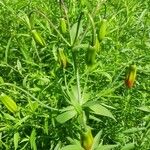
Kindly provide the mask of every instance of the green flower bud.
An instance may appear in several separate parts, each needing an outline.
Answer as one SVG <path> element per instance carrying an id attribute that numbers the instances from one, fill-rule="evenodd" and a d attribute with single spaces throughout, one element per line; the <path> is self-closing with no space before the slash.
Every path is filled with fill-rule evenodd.
<path id="1" fill-rule="evenodd" d="M 31 32 L 35 41 L 40 45 L 44 47 L 45 45 L 45 41 L 44 40 L 38 32 L 34 29 L 32 30 L 31 31 Z"/>
<path id="2" fill-rule="evenodd" d="M 135 81 L 136 77 L 137 68 L 136 65 L 133 65 L 129 66 L 127 75 L 125 81 L 126 86 L 129 88 L 131 88 L 133 85 Z"/>
<path id="3" fill-rule="evenodd" d="M 100 43 L 98 39 L 98 37 L 96 37 L 95 47 L 97 52 L 101 51 L 100 50 Z"/>
<path id="4" fill-rule="evenodd" d="M 98 34 L 98 38 L 100 42 L 103 40 L 106 34 L 107 26 L 107 20 L 106 19 L 102 19 L 102 21 L 101 21 L 99 30 Z"/>
<path id="5" fill-rule="evenodd" d="M 86 150 L 91 150 L 91 148 L 93 144 L 93 136 L 90 128 L 88 128 L 87 131 L 81 133 L 81 143 L 82 147 Z"/>
<path id="6" fill-rule="evenodd" d="M 89 46 L 87 51 L 85 59 L 87 66 L 93 66 L 95 62 L 96 52 L 96 47 L 94 46 Z"/>
<path id="7" fill-rule="evenodd" d="M 66 24 L 66 20 L 63 18 L 61 18 L 60 21 L 60 28 L 62 33 L 65 34 L 67 30 Z"/>
<path id="8" fill-rule="evenodd" d="M 8 96 L 3 93 L 0 95 L 0 98 L 1 102 L 5 105 L 8 110 L 13 113 L 17 112 L 18 108 L 17 110 L 17 106 L 14 100 L 12 100 L 12 98 Z"/>
<path id="9" fill-rule="evenodd" d="M 64 55 L 64 50 L 60 48 L 58 50 L 58 58 L 60 65 L 64 68 L 66 68 L 67 64 L 67 58 L 65 54 Z"/>

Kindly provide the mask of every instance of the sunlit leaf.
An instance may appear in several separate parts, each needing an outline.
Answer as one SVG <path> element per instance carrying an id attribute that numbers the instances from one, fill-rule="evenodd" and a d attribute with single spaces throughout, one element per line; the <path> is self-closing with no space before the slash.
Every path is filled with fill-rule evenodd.
<path id="1" fill-rule="evenodd" d="M 56 120 L 60 123 L 62 124 L 74 117 L 77 113 L 74 109 L 73 110 L 69 110 L 65 112 L 64 112 L 56 117 Z"/>
<path id="2" fill-rule="evenodd" d="M 18 146 L 19 138 L 19 133 L 17 131 L 14 135 L 14 144 L 15 150 L 17 150 Z"/>
<path id="3" fill-rule="evenodd" d="M 36 150 L 37 150 L 36 141 L 36 131 L 37 130 L 33 129 L 30 136 L 30 141 L 31 149 Z"/>
<path id="4" fill-rule="evenodd" d="M 81 146 L 75 145 L 69 145 L 64 147 L 60 150 L 84 150 Z"/>
<path id="5" fill-rule="evenodd" d="M 100 145 L 99 147 L 94 150 L 110 150 L 114 149 L 115 150 L 114 148 L 115 148 L 119 145 Z"/>
<path id="6" fill-rule="evenodd" d="M 92 149 L 93 149 L 97 148 L 100 142 L 100 139 L 102 134 L 102 130 L 97 133 L 98 134 L 94 137 L 93 146 L 92 144 Z"/>
<path id="7" fill-rule="evenodd" d="M 142 106 L 137 109 L 139 109 L 146 112 L 150 112 L 150 106 Z"/>
<path id="8" fill-rule="evenodd" d="M 74 42 L 77 30 L 77 27 L 78 23 L 77 23 L 73 24 L 73 26 L 71 28 L 70 33 L 71 37 L 71 41 Z M 81 22 L 78 33 L 78 37 L 80 35 L 83 29 L 82 28 L 82 22 Z"/>
<path id="9" fill-rule="evenodd" d="M 92 110 L 92 113 L 99 115 L 106 116 L 111 118 L 115 120 L 116 120 L 112 114 L 108 109 L 103 106 L 99 104 L 94 104 L 88 107 Z"/>
<path id="10" fill-rule="evenodd" d="M 122 150 L 133 150 L 135 148 L 135 144 L 133 143 L 129 143 L 127 144 L 120 149 Z"/>

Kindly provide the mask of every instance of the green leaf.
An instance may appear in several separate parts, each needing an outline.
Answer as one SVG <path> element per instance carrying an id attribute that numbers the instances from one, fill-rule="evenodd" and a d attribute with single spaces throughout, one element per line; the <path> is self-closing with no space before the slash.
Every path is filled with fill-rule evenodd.
<path id="1" fill-rule="evenodd" d="M 14 144 L 15 150 L 17 150 L 18 146 L 19 138 L 19 133 L 17 131 L 14 135 Z"/>
<path id="2" fill-rule="evenodd" d="M 99 104 L 94 104 L 88 107 L 93 111 L 94 115 L 95 114 L 109 117 L 115 120 L 116 120 L 112 114 L 108 109 L 103 106 Z"/>
<path id="3" fill-rule="evenodd" d="M 74 23 L 70 31 L 71 39 L 72 42 L 74 41 L 76 34 L 77 28 L 77 24 L 79 23 L 75 23 L 75 25 Z M 71 44 L 72 44 L 72 43 L 71 43 Z"/>
<path id="4" fill-rule="evenodd" d="M 48 135 L 49 128 L 48 117 L 45 117 L 44 122 L 44 133 Z"/>
<path id="5" fill-rule="evenodd" d="M 135 148 L 135 144 L 133 143 L 129 143 L 127 144 L 124 146 L 123 146 L 121 150 L 131 150 Z"/>
<path id="6" fill-rule="evenodd" d="M 142 106 L 137 109 L 139 109 L 146 112 L 150 112 L 150 106 Z"/>
<path id="7" fill-rule="evenodd" d="M 54 148 L 54 145 L 51 145 L 51 149 L 54 150 L 62 150 L 60 148 L 62 144 L 59 140 L 57 144 Z"/>
<path id="8" fill-rule="evenodd" d="M 19 59 L 17 61 L 17 65 L 16 66 L 18 70 L 18 71 L 22 76 L 22 72 L 23 70 L 22 65 Z"/>
<path id="9" fill-rule="evenodd" d="M 80 44 L 75 46 L 74 45 L 73 50 L 86 49 L 89 47 L 89 44 Z"/>
<path id="10" fill-rule="evenodd" d="M 99 72 L 102 76 L 106 77 L 106 79 L 110 82 L 112 82 L 112 77 L 109 73 L 105 72 Z"/>
<path id="11" fill-rule="evenodd" d="M 77 28 L 78 22 L 74 24 L 73 23 L 73 27 L 72 25 L 70 32 L 72 44 L 71 42 L 72 45 L 73 43 L 74 42 L 77 30 Z M 83 30 L 82 25 L 82 20 L 79 28 L 78 35 L 79 36 Z"/>
<path id="12" fill-rule="evenodd" d="M 69 91 L 67 91 L 67 95 L 68 95 L 70 99 L 69 99 L 72 106 L 74 106 L 74 107 L 77 111 L 79 114 L 82 110 L 82 108 L 80 104 L 79 105 L 78 97 L 77 86 L 71 86 L 71 90 Z"/>
<path id="13" fill-rule="evenodd" d="M 73 110 L 69 110 L 57 116 L 56 119 L 58 122 L 62 124 L 74 117 L 77 113 L 74 109 Z"/>
<path id="14" fill-rule="evenodd" d="M 94 116 L 90 114 L 89 117 L 89 119 L 91 119 L 98 122 L 102 122 L 102 120 L 98 117 Z"/>
<path id="15" fill-rule="evenodd" d="M 61 109 L 61 112 L 65 112 L 71 110 L 75 109 L 74 108 L 74 107 L 70 105 L 71 106 L 68 106 L 64 108 Z"/>
<path id="16" fill-rule="evenodd" d="M 147 129 L 143 127 L 139 128 L 134 127 L 129 129 L 128 129 L 124 131 L 123 132 L 123 133 L 130 134 L 141 131 L 145 130 Z"/>
<path id="17" fill-rule="evenodd" d="M 92 147 L 93 150 L 97 148 L 95 147 L 98 147 L 102 133 L 102 130 L 97 133 L 97 134 L 94 138 L 94 139 Z"/>
<path id="18" fill-rule="evenodd" d="M 3 93 L 0 95 L 0 98 L 1 102 L 5 105 L 8 110 L 13 113 L 16 113 L 18 109 L 16 102 L 10 97 L 6 95 Z"/>
<path id="19" fill-rule="evenodd" d="M 37 130 L 33 129 L 31 134 L 30 137 L 30 141 L 31 149 L 33 150 L 37 150 L 36 141 L 36 131 Z"/>
<path id="20" fill-rule="evenodd" d="M 16 121 L 16 118 L 11 115 L 10 115 L 7 113 L 3 113 L 5 119 L 13 121 Z"/>
<path id="21" fill-rule="evenodd" d="M 94 150 L 110 150 L 117 147 L 119 145 L 100 145 L 99 147 Z"/>
<path id="22" fill-rule="evenodd" d="M 0 84 L 3 84 L 4 82 L 3 78 L 0 76 Z"/>
<path id="23" fill-rule="evenodd" d="M 64 147 L 60 150 L 84 150 L 81 146 L 75 145 L 69 145 Z"/>

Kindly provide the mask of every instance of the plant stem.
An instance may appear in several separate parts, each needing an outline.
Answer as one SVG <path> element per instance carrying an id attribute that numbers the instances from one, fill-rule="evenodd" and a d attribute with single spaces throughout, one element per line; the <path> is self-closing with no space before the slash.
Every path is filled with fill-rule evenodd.
<path id="1" fill-rule="evenodd" d="M 80 83 L 79 70 L 77 67 L 76 74 L 77 85 L 78 97 L 78 101 L 81 105 L 82 103 L 81 94 Z"/>
<path id="2" fill-rule="evenodd" d="M 81 12 L 81 13 L 78 20 L 77 28 L 75 38 L 73 42 L 72 47 L 74 46 L 78 36 L 79 30 L 80 25 L 83 14 L 83 12 Z"/>
<path id="3" fill-rule="evenodd" d="M 67 9 L 65 6 L 64 1 L 63 0 L 59 0 L 61 1 L 61 10 L 63 7 L 64 13 L 66 17 L 68 28 L 69 35 L 70 39 L 70 43 L 72 44 L 72 41 L 70 29 L 70 23 L 68 14 Z"/>

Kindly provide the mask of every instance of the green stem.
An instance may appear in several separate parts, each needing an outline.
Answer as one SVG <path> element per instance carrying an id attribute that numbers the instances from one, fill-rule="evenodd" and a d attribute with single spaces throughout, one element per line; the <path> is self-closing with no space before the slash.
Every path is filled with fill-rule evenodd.
<path id="1" fill-rule="evenodd" d="M 8 41 L 5 52 L 5 63 L 9 62 L 8 61 L 8 54 L 9 48 L 13 37 L 12 35 Z"/>
<path id="2" fill-rule="evenodd" d="M 95 10 L 94 8 L 91 14 L 92 18 L 93 18 L 98 14 L 98 10 L 99 11 L 101 7 L 100 7 L 103 2 L 99 2 Z M 88 22 L 87 26 L 84 33 L 83 34 L 82 39 L 81 37 L 80 44 L 81 44 L 86 35 L 88 31 L 90 26 L 90 22 Z"/>
<path id="3" fill-rule="evenodd" d="M 76 74 L 77 85 L 78 97 L 78 101 L 81 105 L 82 103 L 81 95 L 80 82 L 79 73 L 79 69 L 77 67 Z"/>
<path id="4" fill-rule="evenodd" d="M 89 70 L 88 72 L 87 70 L 86 75 L 85 81 L 82 93 L 83 93 L 83 95 L 86 90 L 88 80 L 89 74 Z"/>
<path id="5" fill-rule="evenodd" d="M 76 78 L 77 86 L 78 97 L 78 101 L 81 105 L 81 96 L 80 83 L 79 70 L 79 68 L 77 62 L 77 51 L 72 50 L 72 54 L 74 65 L 75 74 Z"/>
<path id="6" fill-rule="evenodd" d="M 75 38 L 73 43 L 72 46 L 73 47 L 76 41 L 78 36 L 79 30 L 80 25 L 83 14 L 83 12 L 81 12 L 81 13 L 78 20 L 77 28 Z"/>
<path id="7" fill-rule="evenodd" d="M 107 8 L 105 2 L 104 4 L 105 10 L 104 15 L 104 19 L 106 19 L 106 12 Z"/>
<path id="8" fill-rule="evenodd" d="M 66 17 L 68 28 L 68 29 L 70 40 L 71 45 L 72 43 L 71 33 L 70 30 L 71 32 L 70 28 L 70 24 L 68 15 L 67 10 L 66 8 L 63 0 L 59 0 L 61 1 L 61 10 L 63 7 L 64 13 Z"/>
<path id="9" fill-rule="evenodd" d="M 63 71 L 64 81 L 67 92 L 69 92 L 68 85 L 67 84 L 67 80 L 65 72 L 65 69 L 63 67 Z"/>

